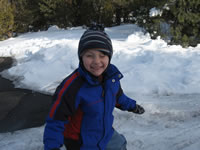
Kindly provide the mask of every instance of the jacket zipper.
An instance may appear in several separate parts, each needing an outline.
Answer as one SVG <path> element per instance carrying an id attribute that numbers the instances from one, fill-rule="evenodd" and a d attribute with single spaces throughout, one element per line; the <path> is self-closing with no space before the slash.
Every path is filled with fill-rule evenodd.
<path id="1" fill-rule="evenodd" d="M 101 95 L 103 99 L 104 104 L 104 108 L 103 121 L 103 130 L 104 128 L 103 136 L 98 143 L 99 150 L 101 150 L 100 146 L 99 145 L 103 138 L 104 138 L 105 134 L 105 107 L 106 105 L 105 100 L 105 96 L 104 83 L 101 84 L 102 88 L 102 95 Z"/>

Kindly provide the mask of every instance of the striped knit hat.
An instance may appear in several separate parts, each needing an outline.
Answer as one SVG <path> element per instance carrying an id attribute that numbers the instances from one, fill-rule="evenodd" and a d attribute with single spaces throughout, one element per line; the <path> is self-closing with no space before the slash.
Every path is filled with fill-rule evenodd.
<path id="1" fill-rule="evenodd" d="M 103 27 L 99 25 L 94 25 L 84 32 L 80 39 L 78 49 L 78 56 L 80 61 L 81 59 L 81 57 L 84 51 L 88 49 L 93 49 L 98 48 L 100 52 L 101 51 L 105 53 L 105 54 L 109 56 L 110 60 L 111 59 L 113 52 L 112 44 L 111 40 L 108 35 L 104 32 L 104 27 Z"/>

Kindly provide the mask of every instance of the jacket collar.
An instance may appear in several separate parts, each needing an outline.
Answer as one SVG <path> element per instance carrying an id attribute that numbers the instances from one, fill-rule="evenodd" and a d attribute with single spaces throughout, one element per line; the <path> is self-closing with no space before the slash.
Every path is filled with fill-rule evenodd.
<path id="1" fill-rule="evenodd" d="M 118 81 L 122 78 L 123 78 L 123 77 L 122 73 L 118 70 L 116 66 L 112 64 L 109 64 L 109 65 L 105 73 L 104 74 L 104 80 L 115 79 L 113 80 Z M 96 78 L 89 73 L 83 68 L 81 64 L 79 64 L 79 68 L 78 69 L 80 73 L 89 84 L 94 85 L 98 85 L 102 84 L 98 81 L 98 78 Z"/>

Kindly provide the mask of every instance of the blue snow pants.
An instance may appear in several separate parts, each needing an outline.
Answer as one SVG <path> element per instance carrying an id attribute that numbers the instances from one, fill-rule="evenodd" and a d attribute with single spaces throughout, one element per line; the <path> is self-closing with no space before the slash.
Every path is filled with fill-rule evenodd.
<path id="1" fill-rule="evenodd" d="M 125 138 L 122 134 L 119 134 L 115 129 L 112 137 L 110 141 L 109 141 L 105 150 L 127 150 L 126 147 L 127 142 Z M 68 150 L 80 150 L 80 146 L 78 142 L 73 140 L 67 139 L 65 139 L 65 146 L 67 149 Z"/>
<path id="2" fill-rule="evenodd" d="M 128 150 L 126 148 L 127 142 L 125 138 L 122 134 L 119 134 L 115 129 L 113 135 L 106 148 L 106 150 Z"/>

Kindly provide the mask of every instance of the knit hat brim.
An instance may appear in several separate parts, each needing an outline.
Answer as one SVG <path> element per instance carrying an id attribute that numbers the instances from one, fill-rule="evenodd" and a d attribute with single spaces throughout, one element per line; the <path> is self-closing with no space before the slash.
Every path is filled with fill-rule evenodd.
<path id="1" fill-rule="evenodd" d="M 100 48 L 92 48 L 92 50 L 93 50 L 101 52 L 106 55 L 110 58 L 111 55 L 109 50 Z M 83 56 L 85 52 L 88 52 L 86 51 L 91 49 L 87 49 L 88 50 L 84 50 L 80 55 L 81 58 Z"/>

